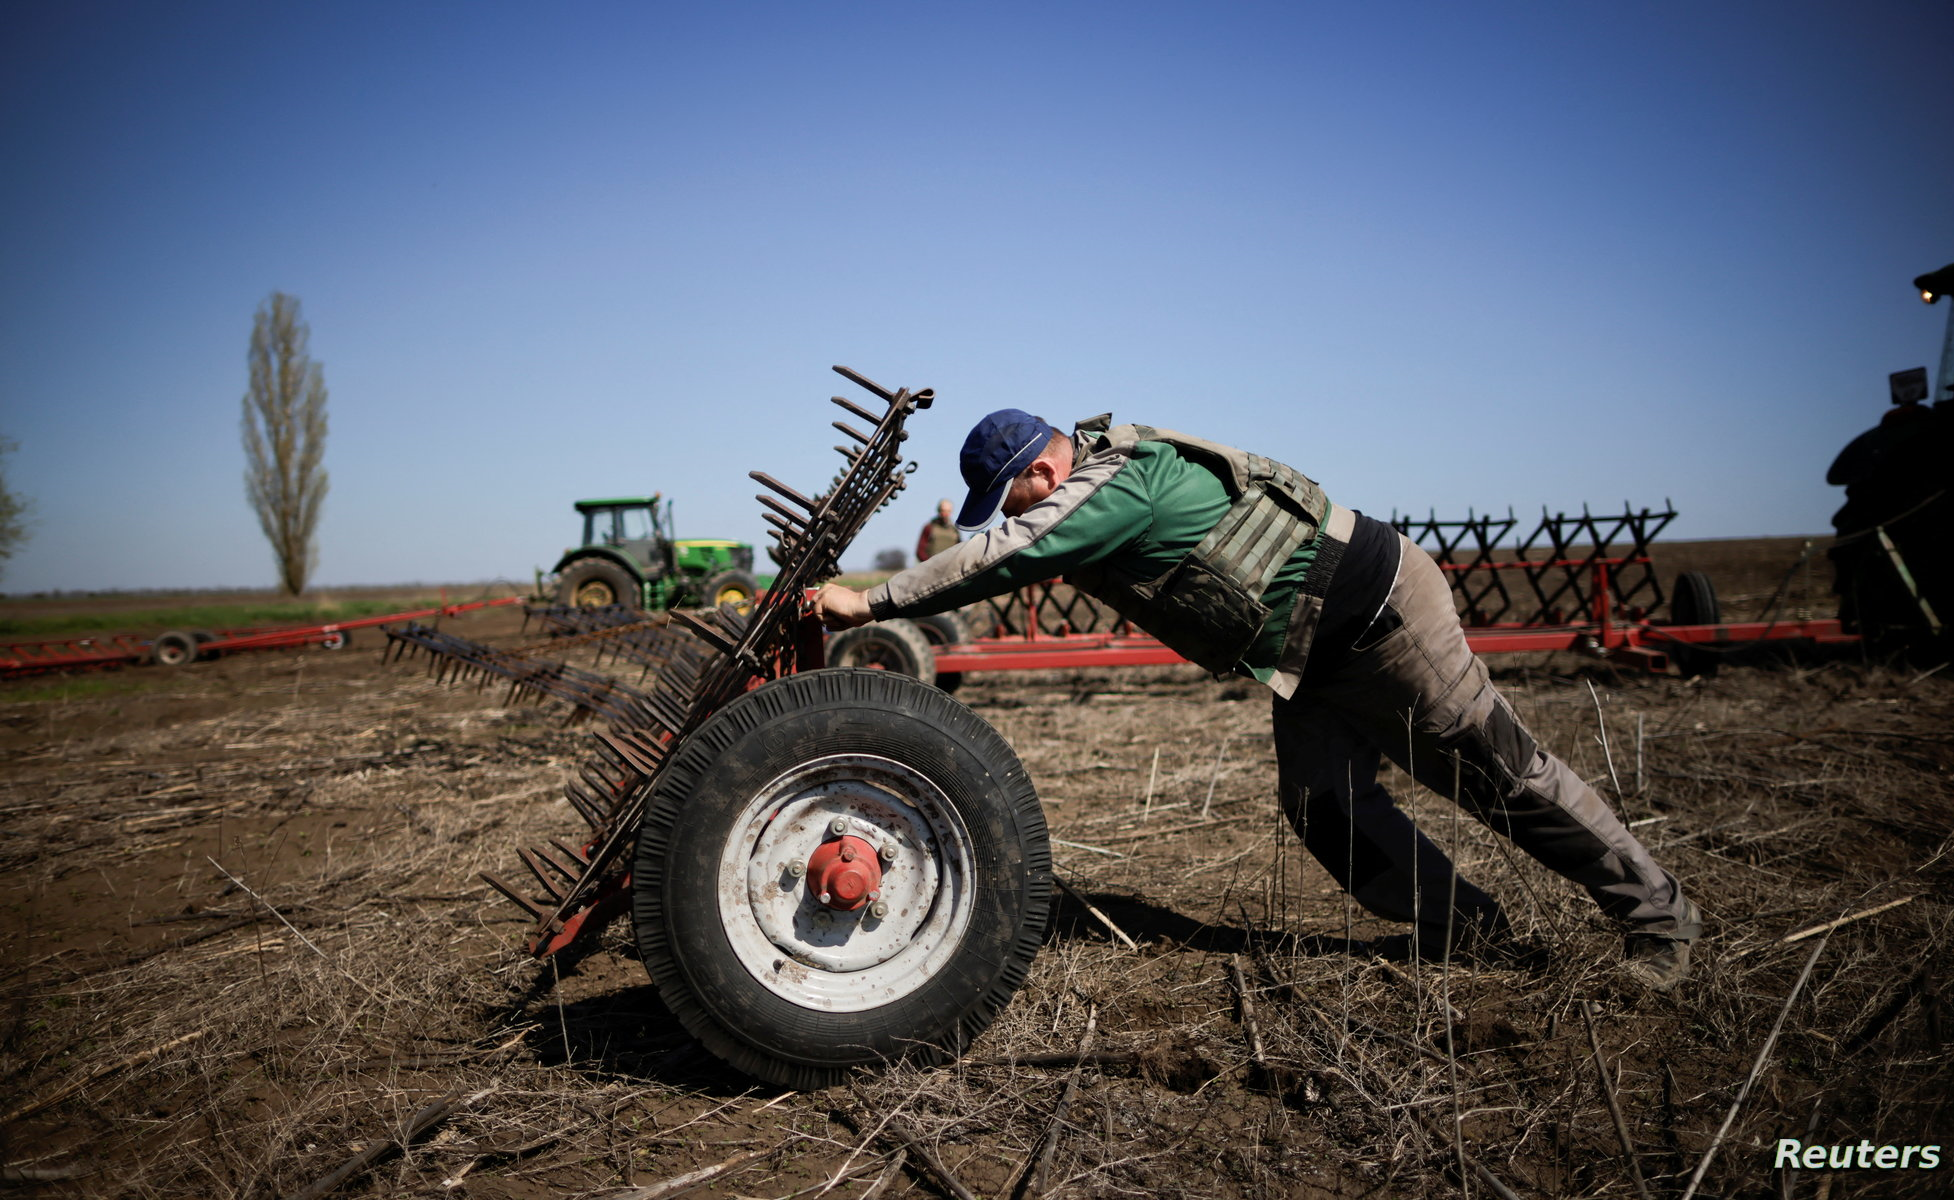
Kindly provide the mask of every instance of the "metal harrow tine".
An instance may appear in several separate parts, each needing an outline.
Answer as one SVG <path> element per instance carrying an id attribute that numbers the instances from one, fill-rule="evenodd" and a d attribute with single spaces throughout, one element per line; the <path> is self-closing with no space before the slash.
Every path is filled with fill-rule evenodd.
<path id="1" fill-rule="evenodd" d="M 489 884 L 509 900 L 529 914 L 532 918 L 540 921 L 548 919 L 549 913 L 543 908 L 528 899 L 496 877 L 485 872 L 480 872 L 479 877 Z"/>
<path id="2" fill-rule="evenodd" d="M 551 899 L 561 902 L 564 892 L 545 872 L 534 852 L 526 848 L 519 848 L 517 852 L 518 858 L 531 873 Z M 575 883 L 574 875 L 569 882 Z"/>

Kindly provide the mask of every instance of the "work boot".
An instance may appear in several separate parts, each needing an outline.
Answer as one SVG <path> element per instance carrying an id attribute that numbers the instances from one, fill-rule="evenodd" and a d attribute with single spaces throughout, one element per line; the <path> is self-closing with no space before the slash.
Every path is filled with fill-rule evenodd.
<path id="1" fill-rule="evenodd" d="M 1652 934 L 1629 934 L 1626 940 L 1623 970 L 1646 989 L 1661 994 L 1669 993 L 1688 976 L 1691 951 L 1691 941 Z"/>
<path id="2" fill-rule="evenodd" d="M 1650 932 L 1630 932 L 1625 939 L 1623 971 L 1646 989 L 1661 994 L 1669 993 L 1688 976 L 1693 938 Z M 1690 930 L 1701 930 L 1700 913 L 1694 903 L 1684 899 L 1683 916 L 1677 925 Z"/>

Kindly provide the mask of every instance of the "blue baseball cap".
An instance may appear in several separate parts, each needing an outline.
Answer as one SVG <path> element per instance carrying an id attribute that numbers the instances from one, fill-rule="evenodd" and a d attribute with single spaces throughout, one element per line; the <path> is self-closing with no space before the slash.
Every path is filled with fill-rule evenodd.
<path id="1" fill-rule="evenodd" d="M 1015 408 L 995 411 L 981 419 L 968 435 L 961 452 L 959 469 L 970 491 L 955 522 L 963 532 L 978 532 L 996 520 L 1013 479 L 1039 457 L 1057 430 L 1040 418 Z"/>

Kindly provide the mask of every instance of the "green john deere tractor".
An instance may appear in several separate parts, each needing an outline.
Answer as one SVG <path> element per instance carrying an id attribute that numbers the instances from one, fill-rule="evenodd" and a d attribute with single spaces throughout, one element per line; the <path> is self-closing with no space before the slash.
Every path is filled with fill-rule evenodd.
<path id="1" fill-rule="evenodd" d="M 582 607 L 602 607 L 614 604 L 647 609 L 711 606 L 729 603 L 745 608 L 757 594 L 751 545 L 725 540 L 672 538 L 671 505 L 655 492 L 652 496 L 580 500 L 574 506 L 583 518 L 582 545 L 567 550 L 554 568 L 557 603 Z"/>

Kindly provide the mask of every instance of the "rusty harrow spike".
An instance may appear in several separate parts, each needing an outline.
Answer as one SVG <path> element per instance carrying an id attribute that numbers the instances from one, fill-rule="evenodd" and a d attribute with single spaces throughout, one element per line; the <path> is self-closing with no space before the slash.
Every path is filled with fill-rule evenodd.
<path id="1" fill-rule="evenodd" d="M 536 904 L 494 876 L 482 871 L 478 876 L 539 922 L 550 917 L 548 911 Z"/>
<path id="2" fill-rule="evenodd" d="M 841 396 L 832 396 L 830 401 L 849 413 L 869 423 L 879 429 L 886 417 L 879 417 L 867 409 Z"/>
<path id="3" fill-rule="evenodd" d="M 893 402 L 897 394 L 870 380 L 853 369 L 836 364 L 832 369 L 838 374 L 869 391 L 884 401 Z"/>
<path id="4" fill-rule="evenodd" d="M 779 520 L 797 533 L 806 531 L 807 519 L 804 515 L 795 512 L 771 497 L 762 494 L 755 497 L 762 505 L 778 516 Z"/>
<path id="5" fill-rule="evenodd" d="M 830 424 L 845 435 L 865 445 L 871 441 L 871 436 L 858 431 L 845 422 L 837 420 Z"/>
<path id="6" fill-rule="evenodd" d="M 566 782 L 563 791 L 564 799 L 593 830 L 602 831 L 606 808 L 595 796 L 589 794 L 580 781 L 573 780 Z"/>
<path id="7" fill-rule="evenodd" d="M 532 851 L 526 848 L 518 848 L 517 853 L 519 859 L 535 878 L 543 890 L 551 899 L 560 903 L 563 898 L 563 889 L 549 877 Z"/>
<path id="8" fill-rule="evenodd" d="M 559 839 L 551 838 L 549 842 L 550 846 L 560 853 L 567 861 L 574 863 L 580 868 L 587 866 L 588 861 L 582 850 L 567 845 Z"/>
<path id="9" fill-rule="evenodd" d="M 614 728 L 593 734 L 600 751 L 609 750 L 607 757 L 619 765 L 649 775 L 655 771 L 666 754 L 663 745 L 630 731 Z"/>
<path id="10" fill-rule="evenodd" d="M 763 472 L 749 472 L 749 477 L 799 505 L 811 514 L 817 514 L 819 504 Z"/>
<path id="11" fill-rule="evenodd" d="M 762 514 L 764 520 L 795 537 L 804 536 L 806 532 L 806 522 L 798 515 L 769 497 L 762 495 L 757 497 L 765 507 L 771 510 Z"/>
<path id="12" fill-rule="evenodd" d="M 738 648 L 738 643 L 709 621 L 696 618 L 689 613 L 680 613 L 674 614 L 696 634 L 704 639 L 716 649 L 726 654 L 733 654 Z"/>
<path id="13" fill-rule="evenodd" d="M 534 858 L 566 881 L 574 884 L 580 876 L 582 867 L 586 865 L 581 858 L 572 855 L 572 860 L 578 863 L 578 868 L 574 869 L 566 865 L 543 847 L 532 847 L 530 853 Z"/>
<path id="14" fill-rule="evenodd" d="M 621 769 L 600 757 L 594 756 L 584 760 L 577 769 L 579 778 L 592 794 L 608 801 L 613 799 L 622 790 L 620 785 L 629 781 L 630 772 L 628 768 Z M 608 810 L 608 802 L 602 806 Z"/>

